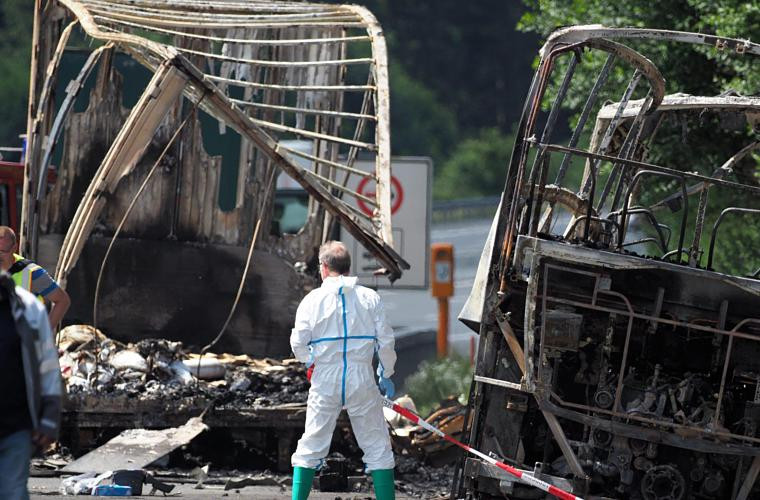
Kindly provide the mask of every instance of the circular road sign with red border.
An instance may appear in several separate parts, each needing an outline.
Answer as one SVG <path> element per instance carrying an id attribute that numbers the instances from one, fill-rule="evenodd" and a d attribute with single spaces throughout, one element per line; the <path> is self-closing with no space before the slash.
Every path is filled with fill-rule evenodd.
<path id="1" fill-rule="evenodd" d="M 391 176 L 391 213 L 392 215 L 396 213 L 402 204 L 404 196 L 404 192 L 401 184 L 395 176 Z M 360 182 L 358 186 L 357 192 L 362 195 L 369 198 L 375 198 L 376 194 L 375 189 L 375 184 L 372 179 L 368 177 L 364 177 Z M 361 211 L 371 217 L 373 213 L 373 209 L 363 200 L 357 197 L 357 204 Z"/>

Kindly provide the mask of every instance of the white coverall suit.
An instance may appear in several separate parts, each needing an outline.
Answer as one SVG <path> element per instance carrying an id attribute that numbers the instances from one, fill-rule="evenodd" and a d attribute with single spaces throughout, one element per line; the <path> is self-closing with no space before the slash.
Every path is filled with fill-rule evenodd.
<path id="1" fill-rule="evenodd" d="M 396 358 L 392 328 L 387 325 L 384 308 L 378 294 L 369 288 L 356 285 L 357 277 L 333 276 L 324 279 L 321 287 L 310 292 L 299 305 L 290 339 L 292 351 L 301 362 L 315 364 L 307 404 L 305 431 L 291 460 L 293 467 L 319 469 L 328 452 L 337 418 L 342 408 L 346 408 L 358 443 L 364 454 L 363 459 L 367 471 L 393 469 L 394 461 L 388 432 L 382 409 L 381 395 L 375 382 L 372 365 L 373 356 L 376 351 L 379 357 L 378 373 L 387 378 L 393 374 Z"/>

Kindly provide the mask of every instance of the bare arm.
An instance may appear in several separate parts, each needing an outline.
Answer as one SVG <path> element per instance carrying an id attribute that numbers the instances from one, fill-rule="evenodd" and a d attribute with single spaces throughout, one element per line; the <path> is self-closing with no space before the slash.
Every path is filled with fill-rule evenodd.
<path id="1" fill-rule="evenodd" d="M 49 293 L 49 294 L 44 298 L 52 303 L 52 307 L 49 313 L 49 323 L 53 331 L 63 318 L 71 303 L 70 297 L 66 291 L 59 287 Z"/>

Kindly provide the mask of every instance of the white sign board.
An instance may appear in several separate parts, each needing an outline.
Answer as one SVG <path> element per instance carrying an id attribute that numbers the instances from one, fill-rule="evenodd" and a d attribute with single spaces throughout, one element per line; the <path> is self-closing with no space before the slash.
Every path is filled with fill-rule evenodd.
<path id="1" fill-rule="evenodd" d="M 428 157 L 393 157 L 391 161 L 392 178 L 391 189 L 392 220 L 394 244 L 394 249 L 410 264 L 411 268 L 403 271 L 402 277 L 393 284 L 393 288 L 427 288 L 429 281 L 429 266 L 432 160 Z M 392 286 L 385 276 L 376 276 L 372 273 L 381 266 L 363 246 L 344 230 L 341 230 L 341 240 L 347 245 L 352 257 L 352 267 L 351 274 L 359 277 L 360 284 L 375 287 L 387 287 Z M 349 181 L 349 187 L 368 197 L 375 197 L 375 186 L 373 181 L 353 175 Z M 372 207 L 347 195 L 344 199 L 370 216 Z M 354 168 L 372 172 L 374 168 L 374 161 L 366 160 L 356 160 Z"/>

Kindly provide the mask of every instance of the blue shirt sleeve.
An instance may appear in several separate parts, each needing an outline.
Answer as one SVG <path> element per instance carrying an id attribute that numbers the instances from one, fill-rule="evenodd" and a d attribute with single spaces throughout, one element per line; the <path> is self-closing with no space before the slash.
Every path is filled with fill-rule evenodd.
<path id="1" fill-rule="evenodd" d="M 45 297 L 58 288 L 60 287 L 54 279 L 48 274 L 46 270 L 41 267 L 37 266 L 37 268 L 33 271 L 31 276 L 32 280 L 31 292 L 38 296 Z"/>

